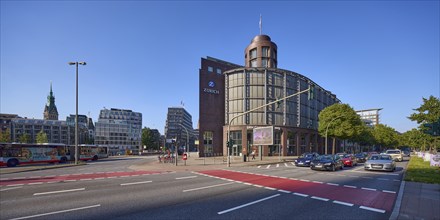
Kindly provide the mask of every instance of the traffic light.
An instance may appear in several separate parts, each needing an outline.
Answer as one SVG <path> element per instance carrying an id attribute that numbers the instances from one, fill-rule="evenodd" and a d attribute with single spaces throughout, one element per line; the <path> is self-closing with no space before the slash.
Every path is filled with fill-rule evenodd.
<path id="1" fill-rule="evenodd" d="M 308 96 L 308 100 L 310 100 L 314 99 L 314 87 L 313 86 L 309 86 Z"/>

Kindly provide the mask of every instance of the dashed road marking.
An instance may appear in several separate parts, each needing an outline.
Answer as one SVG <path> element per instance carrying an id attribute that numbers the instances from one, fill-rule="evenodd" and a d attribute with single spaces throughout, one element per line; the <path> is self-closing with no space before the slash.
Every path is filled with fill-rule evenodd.
<path id="1" fill-rule="evenodd" d="M 339 204 L 352 207 L 354 204 L 343 202 L 335 200 L 334 199 L 333 203 Z"/>
<path id="2" fill-rule="evenodd" d="M 373 208 L 364 206 L 360 206 L 359 208 L 367 210 L 381 213 L 385 213 L 385 210 Z"/>
<path id="3" fill-rule="evenodd" d="M 293 195 L 304 197 L 308 197 L 310 195 L 299 193 L 293 193 Z"/>
<path id="4" fill-rule="evenodd" d="M 325 198 L 313 196 L 310 198 L 323 201 L 328 201 L 330 200 Z"/>

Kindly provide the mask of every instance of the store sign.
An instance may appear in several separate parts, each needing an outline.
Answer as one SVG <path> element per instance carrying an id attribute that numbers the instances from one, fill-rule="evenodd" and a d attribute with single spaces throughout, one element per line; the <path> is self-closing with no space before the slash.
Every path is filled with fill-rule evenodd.
<path id="1" fill-rule="evenodd" d="M 215 82 L 213 81 L 209 81 L 208 83 L 208 87 L 211 87 L 209 88 L 203 88 L 203 92 L 214 94 L 220 94 L 220 91 L 212 88 L 216 87 L 215 86 Z"/>

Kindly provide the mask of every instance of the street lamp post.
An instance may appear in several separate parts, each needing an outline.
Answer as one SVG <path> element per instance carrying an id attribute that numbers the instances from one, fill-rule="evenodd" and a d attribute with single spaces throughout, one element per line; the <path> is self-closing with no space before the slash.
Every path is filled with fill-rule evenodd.
<path id="1" fill-rule="evenodd" d="M 342 117 L 342 115 L 341 115 L 337 117 L 332 119 L 328 124 L 326 128 L 325 137 L 325 154 L 327 154 L 328 141 L 327 140 L 328 134 L 328 130 L 331 123 L 337 119 Z"/>
<path id="2" fill-rule="evenodd" d="M 181 123 L 181 127 L 185 129 L 187 135 L 187 139 L 186 143 L 185 152 L 183 153 L 187 153 L 189 148 L 189 133 L 186 127 L 184 127 Z M 184 162 L 186 166 L 186 159 Z M 187 155 L 188 157 L 188 154 Z"/>
<path id="3" fill-rule="evenodd" d="M 70 62 L 67 64 L 71 65 L 75 65 L 76 67 L 76 107 L 75 124 L 75 164 L 78 164 L 78 65 L 86 65 L 86 62 Z"/>

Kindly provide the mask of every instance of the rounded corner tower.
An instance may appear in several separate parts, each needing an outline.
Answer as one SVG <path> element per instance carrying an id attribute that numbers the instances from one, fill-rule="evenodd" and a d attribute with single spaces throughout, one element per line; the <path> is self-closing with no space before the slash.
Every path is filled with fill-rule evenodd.
<path id="1" fill-rule="evenodd" d="M 271 39 L 268 35 L 256 35 L 252 40 L 250 44 L 246 47 L 245 52 L 245 67 L 260 67 L 273 68 L 277 68 L 277 46 Z"/>

